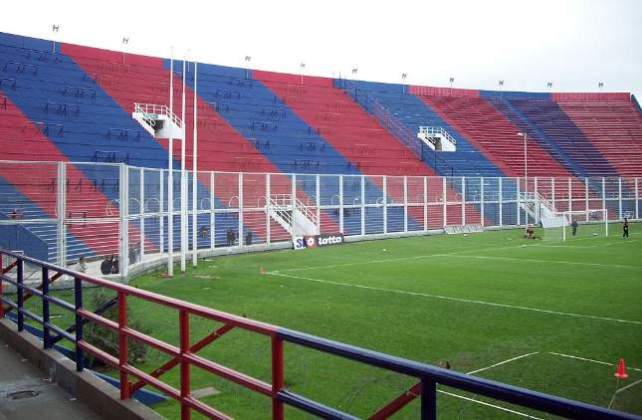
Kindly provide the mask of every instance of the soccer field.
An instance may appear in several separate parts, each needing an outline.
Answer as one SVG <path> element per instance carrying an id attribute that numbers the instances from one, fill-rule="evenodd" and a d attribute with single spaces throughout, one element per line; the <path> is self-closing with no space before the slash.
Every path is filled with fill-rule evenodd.
<path id="1" fill-rule="evenodd" d="M 609 238 L 586 236 L 566 241 L 525 240 L 521 230 L 372 241 L 301 251 L 283 251 L 216 258 L 199 262 L 199 266 L 169 280 L 153 273 L 134 280 L 135 286 L 236 314 L 406 358 L 443 366 L 448 363 L 454 370 L 612 408 L 642 415 L 642 381 L 642 349 L 642 237 L 636 232 L 641 225 L 632 225 L 631 239 L 623 240 L 615 224 Z M 294 391 L 359 416 L 367 416 L 413 385 L 412 379 L 286 344 L 286 385 Z M 213 360 L 270 382 L 269 343 L 264 337 L 234 330 L 200 352 Z M 438 397 L 440 418 L 550 418 L 544 414 L 440 386 Z M 271 406 L 269 400 L 194 368 L 193 389 L 212 387 L 219 393 L 202 398 L 205 402 L 238 418 L 266 418 Z M 133 300 L 132 317 L 141 321 L 152 335 L 172 343 L 178 343 L 176 314 Z M 629 380 L 616 382 L 614 365 L 623 357 L 629 368 Z M 192 342 L 211 332 L 212 323 L 194 321 Z M 157 408 L 166 417 L 178 418 L 178 405 L 168 401 Z M 415 401 L 395 418 L 418 418 L 418 405 Z M 155 368 L 164 358 L 152 352 L 142 364 L 145 369 Z M 162 377 L 175 385 L 179 382 L 177 368 Z M 306 418 L 302 413 L 289 408 L 288 418 Z"/>

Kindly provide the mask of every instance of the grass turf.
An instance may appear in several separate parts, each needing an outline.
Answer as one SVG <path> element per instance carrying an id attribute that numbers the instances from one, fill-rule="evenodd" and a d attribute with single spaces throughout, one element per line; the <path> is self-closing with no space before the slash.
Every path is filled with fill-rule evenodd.
<path id="1" fill-rule="evenodd" d="M 523 239 L 521 231 L 511 230 L 468 235 L 423 237 L 366 242 L 302 251 L 285 251 L 214 258 L 169 280 L 153 273 L 134 280 L 134 286 L 262 321 L 423 362 L 443 365 L 447 360 L 453 369 L 500 381 L 608 407 L 615 390 L 642 378 L 642 371 L 630 369 L 630 380 L 617 383 L 612 365 L 623 357 L 631 367 L 642 368 L 642 240 L 634 234 L 626 241 L 613 232 L 609 238 L 586 235 L 566 242 Z M 414 380 L 286 343 L 286 384 L 291 390 L 359 416 L 367 416 L 412 385 Z M 199 354 L 270 383 L 269 341 L 255 334 L 234 330 Z M 193 372 L 193 390 L 212 386 L 221 392 L 202 401 L 238 418 L 268 418 L 269 400 L 195 368 Z M 527 415 L 543 418 L 550 416 L 440 386 L 438 409 L 441 418 L 500 418 Z M 156 337 L 178 345 L 177 313 L 131 298 L 131 316 L 142 321 Z M 617 394 L 611 407 L 642 415 L 642 383 Z M 192 318 L 192 343 L 211 332 L 215 323 Z M 179 418 L 178 404 L 169 401 L 156 407 L 159 412 L 170 418 Z M 168 359 L 152 351 L 140 366 L 147 371 Z M 413 401 L 397 418 L 418 418 L 418 403 Z M 178 368 L 162 376 L 169 383 L 178 387 Z M 306 418 L 301 412 L 288 408 L 288 418 Z M 489 366 L 523 355 L 529 355 L 494 367 Z"/>

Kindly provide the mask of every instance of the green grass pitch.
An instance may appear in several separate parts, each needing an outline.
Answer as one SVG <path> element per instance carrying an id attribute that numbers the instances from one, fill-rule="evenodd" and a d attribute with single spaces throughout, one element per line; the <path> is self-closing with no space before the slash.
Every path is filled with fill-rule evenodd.
<path id="1" fill-rule="evenodd" d="M 641 225 L 632 225 L 630 240 L 621 239 L 618 225 L 613 225 L 609 238 L 588 234 L 565 242 L 524 239 L 521 229 L 464 235 L 421 237 L 364 242 L 303 251 L 282 251 L 200 260 L 198 268 L 168 279 L 154 273 L 134 280 L 137 287 L 262 321 L 423 362 L 444 366 L 447 361 L 454 370 L 536 390 L 642 415 L 642 383 L 633 384 L 642 378 L 642 237 L 636 231 Z M 286 384 L 291 390 L 361 417 L 367 416 L 414 384 L 412 379 L 286 343 Z M 270 353 L 268 339 L 236 329 L 199 353 L 207 358 L 270 382 Z M 545 414 L 440 386 L 437 407 L 441 418 L 551 418 Z M 203 397 L 203 401 L 238 418 L 260 419 L 269 417 L 270 400 L 194 368 L 193 389 L 214 388 L 216 395 Z M 131 317 L 142 321 L 155 337 L 178 344 L 177 313 L 131 299 Z M 213 330 L 214 322 L 192 319 L 192 343 Z M 614 365 L 621 357 L 627 361 L 630 378 L 616 382 Z M 152 351 L 140 365 L 149 371 L 168 358 Z M 156 408 L 168 418 L 179 418 L 177 403 L 167 401 Z M 402 410 L 396 418 L 419 418 L 417 401 Z M 162 377 L 174 386 L 179 385 L 177 368 Z M 287 409 L 287 418 L 309 418 L 295 409 Z"/>

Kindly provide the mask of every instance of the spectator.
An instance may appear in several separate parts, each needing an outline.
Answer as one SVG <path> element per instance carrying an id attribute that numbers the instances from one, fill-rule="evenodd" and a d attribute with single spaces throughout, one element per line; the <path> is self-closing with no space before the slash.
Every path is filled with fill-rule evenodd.
<path id="1" fill-rule="evenodd" d="M 22 212 L 18 209 L 15 209 L 15 207 L 9 215 L 9 218 L 15 220 L 22 219 L 23 217 L 23 216 Z"/>
<path id="2" fill-rule="evenodd" d="M 87 269 L 87 265 L 84 256 L 80 256 L 79 260 L 78 261 L 78 271 L 82 273 L 85 273 Z"/>

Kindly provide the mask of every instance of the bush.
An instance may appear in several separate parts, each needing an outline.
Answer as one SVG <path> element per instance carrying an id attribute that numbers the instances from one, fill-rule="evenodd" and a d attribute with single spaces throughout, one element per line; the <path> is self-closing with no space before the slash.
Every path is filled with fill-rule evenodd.
<path id="1" fill-rule="evenodd" d="M 118 357 L 119 352 L 118 337 L 118 333 L 91 322 L 84 327 L 84 337 L 85 341 L 114 356 Z M 129 339 L 128 354 L 128 362 L 132 364 L 135 363 L 143 362 L 147 356 L 148 348 L 145 344 L 135 340 Z M 106 304 L 114 297 L 104 290 L 100 290 L 92 296 L 92 308 L 98 308 Z M 118 322 L 118 313 L 117 304 L 115 304 L 100 315 L 103 317 L 113 321 Z M 128 320 L 128 327 L 149 335 L 151 331 L 147 328 L 138 320 Z M 92 357 L 94 365 L 98 361 Z"/>

